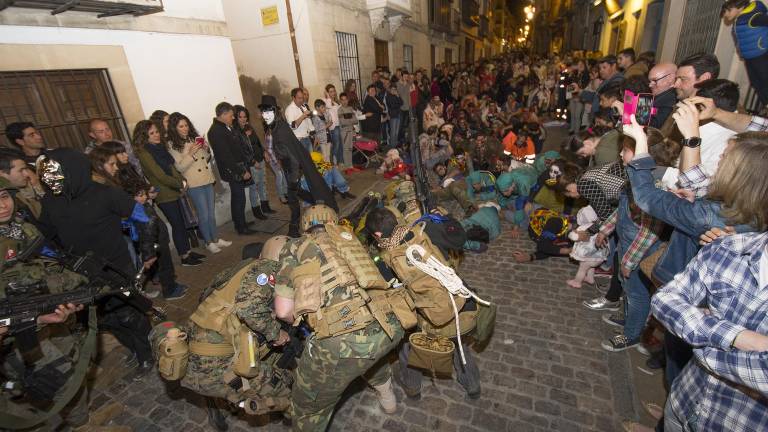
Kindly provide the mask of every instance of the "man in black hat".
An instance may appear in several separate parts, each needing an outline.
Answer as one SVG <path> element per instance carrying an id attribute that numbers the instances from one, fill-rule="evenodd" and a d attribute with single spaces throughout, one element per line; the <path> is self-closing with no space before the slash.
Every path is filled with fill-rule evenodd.
<path id="1" fill-rule="evenodd" d="M 279 108 L 276 99 L 269 95 L 263 95 L 259 107 L 264 122 L 266 149 L 272 148 L 284 171 L 288 187 L 287 198 L 291 213 L 288 236 L 299 237 L 300 208 L 298 198 L 299 184 L 302 174 L 306 178 L 311 196 L 306 199 L 312 203 L 323 203 L 338 212 L 338 208 L 332 192 L 325 182 L 312 161 L 309 153 L 300 143 L 289 126 L 282 117 L 278 115 Z"/>

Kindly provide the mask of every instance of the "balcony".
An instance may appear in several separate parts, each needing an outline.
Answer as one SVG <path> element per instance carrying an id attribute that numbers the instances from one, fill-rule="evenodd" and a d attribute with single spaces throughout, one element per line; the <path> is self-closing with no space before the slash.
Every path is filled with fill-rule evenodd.
<path id="1" fill-rule="evenodd" d="M 411 16 L 410 0 L 367 0 L 367 8 L 369 13 L 373 34 L 376 39 L 385 40 L 393 40 L 396 31 L 402 26 L 404 20 Z"/>
<path id="2" fill-rule="evenodd" d="M 461 7 L 462 23 L 467 26 L 474 27 L 478 26 L 480 21 L 480 12 L 479 3 L 475 0 L 461 0 Z"/>
<path id="3" fill-rule="evenodd" d="M 103 18 L 121 15 L 125 15 L 140 16 L 162 12 L 164 8 L 162 0 L 2 0 L 0 3 L 0 11 L 10 7 L 51 10 L 51 14 L 55 15 L 69 11 L 92 13 L 96 13 L 98 18 Z"/>

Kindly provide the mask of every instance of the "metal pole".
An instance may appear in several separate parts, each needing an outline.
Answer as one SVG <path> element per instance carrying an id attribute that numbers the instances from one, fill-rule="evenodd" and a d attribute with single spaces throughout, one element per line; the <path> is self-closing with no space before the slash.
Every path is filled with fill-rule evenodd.
<path id="1" fill-rule="evenodd" d="M 298 83 L 298 87 L 304 88 L 299 57 L 298 49 L 295 34 L 295 30 L 293 22 L 291 9 L 290 0 L 285 0 L 286 7 L 287 11 L 287 17 L 294 59 Z"/>

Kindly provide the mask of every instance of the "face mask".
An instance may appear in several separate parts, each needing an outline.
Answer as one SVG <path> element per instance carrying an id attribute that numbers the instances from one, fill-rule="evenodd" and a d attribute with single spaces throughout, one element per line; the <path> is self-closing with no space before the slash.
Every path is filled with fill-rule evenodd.
<path id="1" fill-rule="evenodd" d="M 266 111 L 262 112 L 262 117 L 264 121 L 267 125 L 271 125 L 274 121 L 275 119 L 275 115 L 274 111 Z"/>
<path id="2" fill-rule="evenodd" d="M 42 154 L 36 161 L 36 171 L 39 176 L 41 181 L 51 190 L 54 195 L 58 195 L 62 193 L 64 186 L 65 177 L 63 173 L 63 170 L 59 162 L 49 158 Z"/>

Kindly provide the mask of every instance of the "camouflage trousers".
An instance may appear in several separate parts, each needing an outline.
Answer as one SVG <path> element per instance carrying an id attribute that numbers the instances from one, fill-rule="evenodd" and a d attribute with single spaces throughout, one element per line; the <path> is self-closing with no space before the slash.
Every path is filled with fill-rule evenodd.
<path id="1" fill-rule="evenodd" d="M 326 431 L 335 407 L 346 387 L 358 377 L 363 376 L 370 385 L 384 384 L 391 376 L 389 364 L 382 358 L 395 348 L 405 334 L 398 321 L 390 313 L 389 321 L 394 331 L 392 340 L 376 321 L 359 331 L 320 340 L 311 339 L 307 344 L 296 370 L 296 377 L 292 391 L 293 431 Z"/>
<path id="2" fill-rule="evenodd" d="M 472 202 L 468 198 L 465 181 L 455 181 L 445 188 L 440 187 L 435 190 L 433 194 L 438 201 L 446 201 L 455 200 L 460 206 L 465 211 L 472 206 Z"/>

